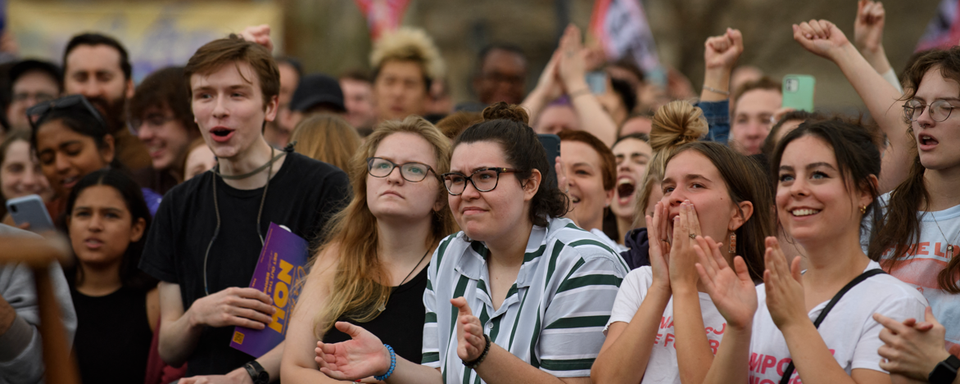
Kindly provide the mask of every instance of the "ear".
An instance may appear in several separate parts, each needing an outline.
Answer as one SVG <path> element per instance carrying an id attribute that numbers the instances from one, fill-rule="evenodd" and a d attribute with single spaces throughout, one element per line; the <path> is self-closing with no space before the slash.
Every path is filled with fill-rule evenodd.
<path id="1" fill-rule="evenodd" d="M 273 95 L 265 107 L 265 121 L 274 121 L 277 115 L 279 107 L 279 99 L 277 95 Z"/>
<path id="2" fill-rule="evenodd" d="M 605 192 L 606 194 L 604 201 L 605 203 L 605 207 L 609 207 L 611 204 L 616 191 L 615 189 L 611 189 L 611 190 Z"/>
<path id="3" fill-rule="evenodd" d="M 135 85 L 133 80 L 132 78 L 127 80 L 125 84 L 125 88 L 124 92 L 126 97 L 128 100 L 132 98 L 134 96 L 135 92 Z"/>
<path id="4" fill-rule="evenodd" d="M 539 189 L 540 184 L 542 180 L 542 175 L 539 170 L 535 169 L 531 169 L 531 175 L 526 179 L 522 185 L 524 192 L 524 201 L 531 201 Z"/>
<path id="5" fill-rule="evenodd" d="M 857 210 L 861 207 L 869 206 L 874 200 L 874 196 L 871 195 L 869 188 L 859 188 L 859 196 Z M 870 174 L 868 181 L 874 189 L 878 189 L 879 182 L 877 176 Z"/>
<path id="6" fill-rule="evenodd" d="M 146 222 L 144 218 L 138 218 L 133 224 L 131 228 L 130 242 L 136 242 L 140 240 L 144 234 L 146 225 Z"/>
<path id="7" fill-rule="evenodd" d="M 113 135 L 109 134 L 106 134 L 103 139 L 103 147 L 99 148 L 100 153 L 103 160 L 108 164 L 112 163 L 115 157 L 115 141 Z"/>
<path id="8" fill-rule="evenodd" d="M 739 210 L 734 212 L 728 225 L 728 231 L 735 231 L 743 225 L 752 215 L 754 208 L 752 202 L 748 201 L 743 201 L 738 204 Z"/>

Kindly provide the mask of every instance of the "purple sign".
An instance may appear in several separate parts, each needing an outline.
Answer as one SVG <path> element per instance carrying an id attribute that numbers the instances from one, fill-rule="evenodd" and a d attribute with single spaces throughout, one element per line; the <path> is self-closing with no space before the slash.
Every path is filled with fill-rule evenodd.
<path id="1" fill-rule="evenodd" d="M 308 242 L 275 223 L 271 223 L 250 286 L 269 295 L 273 300 L 276 311 L 270 323 L 262 330 L 258 330 L 236 326 L 230 346 L 258 358 L 271 350 L 284 340 L 295 303 L 299 295 L 301 287 L 300 280 L 306 276 L 306 264 L 308 257 Z"/>

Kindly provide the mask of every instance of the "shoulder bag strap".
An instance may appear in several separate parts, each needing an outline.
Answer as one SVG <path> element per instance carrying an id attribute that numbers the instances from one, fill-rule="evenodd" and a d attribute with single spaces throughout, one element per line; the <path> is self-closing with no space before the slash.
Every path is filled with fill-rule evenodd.
<path id="1" fill-rule="evenodd" d="M 814 322 L 815 328 L 818 328 L 831 309 L 832 309 L 845 293 L 861 282 L 872 276 L 885 273 L 882 269 L 871 269 L 859 275 L 847 284 L 831 299 L 820 313 Z M 784 374 L 779 383 L 782 384 L 787 384 L 795 368 L 793 361 L 791 361 L 785 370 Z"/>

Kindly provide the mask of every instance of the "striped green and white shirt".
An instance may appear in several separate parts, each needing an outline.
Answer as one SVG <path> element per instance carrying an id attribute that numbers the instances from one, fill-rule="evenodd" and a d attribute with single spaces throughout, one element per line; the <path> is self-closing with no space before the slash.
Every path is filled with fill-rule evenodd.
<path id="1" fill-rule="evenodd" d="M 617 254 L 594 235 L 581 229 L 568 219 L 549 219 L 548 228 L 534 226 L 526 246 L 525 257 L 515 282 L 498 310 L 494 310 L 486 282 L 490 280 L 485 258 L 489 251 L 482 242 L 469 240 L 462 232 L 447 237 L 441 242 L 430 263 L 424 301 L 427 312 L 423 332 L 423 365 L 441 369 L 445 383 L 482 383 L 475 372 L 465 367 L 457 354 L 456 320 L 459 311 L 449 303 L 449 299 L 464 296 L 474 315 L 478 317 L 491 341 L 526 362 L 557 377 L 587 377 L 604 340 L 602 330 L 610 316 L 620 283 L 627 273 L 628 267 Z"/>

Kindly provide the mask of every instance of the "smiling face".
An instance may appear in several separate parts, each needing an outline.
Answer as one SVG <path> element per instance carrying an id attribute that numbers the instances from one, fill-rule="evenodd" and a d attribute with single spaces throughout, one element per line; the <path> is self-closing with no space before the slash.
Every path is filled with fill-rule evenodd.
<path id="1" fill-rule="evenodd" d="M 153 168 L 157 170 L 166 170 L 172 167 L 179 167 L 183 162 L 186 150 L 192 139 L 186 127 L 177 119 L 169 108 L 153 107 L 146 110 L 140 121 L 139 127 L 135 127 L 139 138 L 147 147 L 152 163 Z"/>
<path id="2" fill-rule="evenodd" d="M 414 61 L 398 60 L 391 60 L 382 64 L 373 86 L 373 96 L 378 120 L 401 120 L 411 115 L 423 115 L 425 110 L 429 95 L 425 86 L 423 73 L 420 64 Z"/>
<path id="3" fill-rule="evenodd" d="M 78 45 L 65 57 L 64 86 L 65 94 L 82 94 L 105 116 L 112 129 L 119 129 L 118 122 L 123 122 L 123 109 L 127 98 L 133 95 L 133 81 L 126 78 L 121 67 L 121 53 L 113 47 L 106 45 Z"/>
<path id="4" fill-rule="evenodd" d="M 231 160 L 243 157 L 257 141 L 263 141 L 262 128 L 264 121 L 272 121 L 277 115 L 278 99 L 275 95 L 265 105 L 258 76 L 247 62 L 232 62 L 224 65 L 209 74 L 193 74 L 190 79 L 192 97 L 191 104 L 195 119 L 207 144 L 218 158 Z"/>
<path id="5" fill-rule="evenodd" d="M 530 202 L 537 190 L 539 179 L 532 178 L 524 182 L 525 188 L 521 185 L 515 173 L 500 173 L 498 184 L 493 190 L 486 192 L 478 192 L 470 182 L 466 182 L 466 188 L 461 195 L 449 195 L 448 201 L 455 220 L 469 238 L 480 241 L 488 241 L 517 236 L 519 228 L 526 228 L 531 225 L 529 216 Z M 461 143 L 454 149 L 451 160 L 451 172 L 458 172 L 469 176 L 478 168 L 502 167 L 511 168 L 500 144 L 492 141 L 480 141 L 471 143 Z"/>
<path id="6" fill-rule="evenodd" d="M 130 243 L 138 241 L 144 233 L 145 223 L 144 219 L 134 220 L 121 194 L 113 187 L 102 185 L 94 185 L 83 190 L 78 196 L 68 218 L 68 230 L 73 250 L 81 264 L 101 266 L 120 263 Z"/>
<path id="7" fill-rule="evenodd" d="M 114 158 L 113 138 L 109 135 L 105 136 L 105 145 L 99 148 L 92 137 L 80 134 L 66 126 L 60 119 L 44 122 L 37 130 L 36 135 L 37 152 L 43 173 L 58 196 L 66 197 L 70 190 L 83 176 L 107 166 Z"/>
<path id="8" fill-rule="evenodd" d="M 576 220 L 578 225 L 585 229 L 602 229 L 603 216 L 604 208 L 609 205 L 614 193 L 613 189 L 604 191 L 602 168 L 602 162 L 600 154 L 589 145 L 580 141 L 564 140 L 561 144 L 561 161 L 566 171 L 573 216 Z"/>
<path id="9" fill-rule="evenodd" d="M 37 159 L 30 151 L 29 143 L 23 139 L 11 143 L 7 148 L 4 158 L 0 160 L 0 193 L 6 200 L 33 194 L 38 194 L 45 200 L 49 199 L 53 192 L 46 178 L 42 172 Z"/>
<path id="10" fill-rule="evenodd" d="M 917 143 L 921 163 L 926 169 L 940 170 L 954 168 L 960 165 L 960 152 L 955 150 L 960 143 L 960 113 L 953 111 L 946 120 L 939 122 L 931 118 L 928 106 L 911 126 Z M 918 88 L 914 98 L 927 106 L 938 100 L 946 100 L 952 107 L 960 108 L 960 85 L 954 80 L 943 77 L 938 67 L 933 67 L 925 73 Z"/>
<path id="11" fill-rule="evenodd" d="M 730 197 L 726 184 L 719 171 L 706 156 L 695 150 L 687 150 L 676 155 L 667 163 L 662 184 L 663 197 L 661 201 L 668 206 L 670 223 L 669 233 L 672 233 L 672 219 L 679 214 L 681 202 L 688 199 L 694 206 L 700 225 L 702 234 L 720 242 L 727 243 L 727 234 L 737 229 L 745 220 L 741 219 L 740 210 Z"/>
<path id="12" fill-rule="evenodd" d="M 402 178 L 400 167 L 395 167 L 390 174 L 382 178 L 375 177 L 367 173 L 366 178 L 366 194 L 367 204 L 372 214 L 379 220 L 401 220 L 406 223 L 421 220 L 429 221 L 434 211 L 443 209 L 440 181 L 435 173 L 438 167 L 435 148 L 424 138 L 414 133 L 398 132 L 385 137 L 377 147 L 374 157 L 386 159 L 400 165 L 411 162 L 421 163 L 430 166 L 433 171 L 428 171 L 426 176 L 422 181 L 412 182 Z"/>
<path id="13" fill-rule="evenodd" d="M 803 245 L 815 242 L 821 243 L 827 238 L 844 235 L 855 237 L 859 236 L 861 215 L 858 207 L 869 205 L 872 200 L 870 193 L 850 190 L 847 185 L 854 186 L 852 181 L 845 183 L 841 176 L 833 148 L 819 138 L 807 135 L 794 140 L 787 145 L 783 152 L 779 169 L 776 202 L 779 220 L 785 231 Z"/>
<path id="14" fill-rule="evenodd" d="M 617 179 L 611 209 L 619 218 L 632 221 L 638 195 L 639 184 L 643 179 L 644 172 L 652 156 L 652 150 L 650 145 L 642 140 L 630 138 L 622 140 L 614 145 L 612 149 L 617 163 Z"/>

